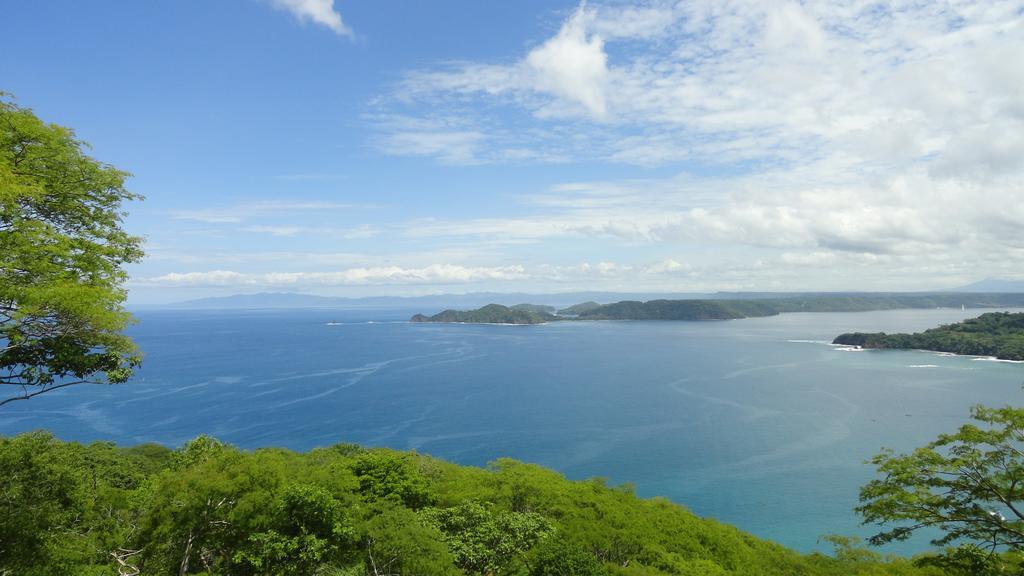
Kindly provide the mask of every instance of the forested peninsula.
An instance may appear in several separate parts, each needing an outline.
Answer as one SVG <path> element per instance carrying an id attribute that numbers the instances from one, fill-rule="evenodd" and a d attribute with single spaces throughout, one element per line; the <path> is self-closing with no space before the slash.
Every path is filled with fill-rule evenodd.
<path id="1" fill-rule="evenodd" d="M 992 312 L 957 323 L 942 326 L 911 334 L 901 333 L 894 334 L 878 333 L 845 333 L 834 339 L 834 344 L 880 349 L 917 349 L 966 355 L 989 356 L 1005 360 L 1024 361 L 1024 313 Z"/>
<path id="2" fill-rule="evenodd" d="M 794 312 L 849 312 L 917 308 L 961 308 L 1024 307 L 1024 293 L 984 294 L 960 293 L 936 293 L 932 294 L 834 294 L 742 299 L 692 299 L 636 301 L 623 301 L 602 305 L 595 302 L 586 302 L 560 310 L 554 315 L 547 306 L 521 305 L 510 307 L 494 304 L 470 311 L 446 310 L 432 316 L 417 314 L 410 319 L 414 322 L 499 323 L 504 324 L 536 324 L 559 320 L 722 320 L 769 316 Z"/>
<path id="3" fill-rule="evenodd" d="M 558 317 L 544 310 L 548 307 L 529 305 L 520 305 L 509 307 L 497 304 L 490 304 L 478 309 L 466 311 L 452 310 L 446 310 L 432 316 L 417 314 L 410 319 L 411 322 L 458 323 L 524 324 L 538 324 L 560 319 Z"/>
<path id="4" fill-rule="evenodd" d="M 484 468 L 460 466 L 419 454 L 341 444 L 301 453 L 275 447 L 244 451 L 203 436 L 174 451 L 152 443 L 127 448 L 100 442 L 87 445 L 60 441 L 46 432 L 0 438 L 0 470 L 11 472 L 0 475 L 0 573 L 30 576 L 133 574 L 331 575 L 519 575 L 524 576 L 675 575 L 936 575 L 948 572 L 852 546 L 850 539 L 834 538 L 835 556 L 799 553 L 711 519 L 701 518 L 666 499 L 638 499 L 629 485 L 611 486 L 599 479 L 570 481 L 554 471 L 503 458 Z"/>

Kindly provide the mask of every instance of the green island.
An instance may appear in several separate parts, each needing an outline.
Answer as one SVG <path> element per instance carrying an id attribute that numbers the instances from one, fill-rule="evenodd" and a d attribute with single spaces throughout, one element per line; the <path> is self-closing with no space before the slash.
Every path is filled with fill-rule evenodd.
<path id="1" fill-rule="evenodd" d="M 559 310 L 557 315 L 551 313 L 551 307 L 521 304 L 513 307 L 491 304 L 475 310 L 446 310 L 432 316 L 417 314 L 410 319 L 414 322 L 462 323 L 536 324 L 559 320 L 724 320 L 771 316 L 783 313 L 806 312 L 850 312 L 920 308 L 962 308 L 1024 307 L 1024 293 L 977 294 L 937 293 L 933 294 L 843 294 L 741 299 L 689 299 L 637 301 L 623 301 L 602 305 L 595 302 L 586 302 Z"/>
<path id="2" fill-rule="evenodd" d="M 611 486 L 601 479 L 573 481 L 545 468 L 502 458 L 486 468 L 459 466 L 421 454 L 341 444 L 300 453 L 274 447 L 245 451 L 202 436 L 175 450 L 151 443 L 126 448 L 100 442 L 87 445 L 60 441 L 45 431 L 0 438 L 0 470 L 17 471 L 0 476 L 0 573 L 24 575 L 189 574 L 278 575 L 447 574 L 576 576 L 677 574 L 682 575 L 926 575 L 947 573 L 908 558 L 884 557 L 857 545 L 851 538 L 831 537 L 836 555 L 801 554 L 712 519 L 699 517 L 666 499 L 638 499 L 629 485 Z"/>
<path id="3" fill-rule="evenodd" d="M 778 311 L 769 300 L 652 300 L 647 302 L 633 301 L 623 301 L 583 311 L 576 318 L 583 320 L 719 320 L 778 315 Z"/>
<path id="4" fill-rule="evenodd" d="M 556 307 L 547 305 L 541 305 L 525 303 L 524 303 L 514 305 L 509 307 L 513 310 L 522 310 L 534 312 L 541 314 L 556 314 Z"/>
<path id="5" fill-rule="evenodd" d="M 595 309 L 601 307 L 600 303 L 593 301 L 589 301 L 577 304 L 558 310 L 558 315 L 578 315 Z"/>
<path id="6" fill-rule="evenodd" d="M 990 312 L 978 317 L 912 334 L 900 333 L 895 334 L 877 333 L 844 333 L 834 339 L 835 344 L 877 349 L 925 350 L 965 355 L 990 356 L 1005 360 L 1024 361 L 1024 313 Z"/>
<path id="7" fill-rule="evenodd" d="M 466 311 L 447 310 L 429 317 L 422 314 L 414 315 L 409 321 L 414 322 L 447 323 L 477 323 L 500 324 L 539 324 L 559 319 L 559 317 L 530 305 L 520 305 L 513 307 L 509 307 L 497 304 L 490 304 L 478 309 Z"/>

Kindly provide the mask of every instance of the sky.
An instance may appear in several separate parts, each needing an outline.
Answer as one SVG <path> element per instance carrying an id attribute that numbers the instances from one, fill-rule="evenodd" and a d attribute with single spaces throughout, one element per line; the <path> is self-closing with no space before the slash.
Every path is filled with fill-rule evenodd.
<path id="1" fill-rule="evenodd" d="M 727 0 L 542 2 L 350 0 L 0 0 L 8 58 L 0 60 L 0 89 L 47 121 L 72 127 L 97 159 L 133 173 L 128 187 L 146 198 L 127 206 L 126 229 L 145 238 L 146 260 L 130 267 L 129 302 L 147 304 L 238 293 L 283 291 L 345 296 L 598 290 L 628 292 L 931 290 L 955 287 L 988 277 L 1024 279 L 1024 3 L 1019 1 L 777 2 Z"/>

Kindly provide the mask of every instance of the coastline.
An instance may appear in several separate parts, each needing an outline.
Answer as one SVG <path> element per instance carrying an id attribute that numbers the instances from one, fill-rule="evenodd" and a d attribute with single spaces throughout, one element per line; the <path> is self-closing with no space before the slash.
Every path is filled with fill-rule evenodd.
<path id="1" fill-rule="evenodd" d="M 960 354 L 942 351 L 916 348 L 894 348 L 866 347 L 855 345 L 829 343 L 827 344 L 837 350 L 844 351 L 873 351 L 886 352 L 890 351 L 926 353 L 930 355 L 963 358 L 969 359 L 972 361 L 983 361 L 1014 364 L 1024 364 L 1024 360 L 1020 360 L 1004 359 L 989 355 L 980 355 Z M 917 367 L 924 367 L 923 364 Z"/>

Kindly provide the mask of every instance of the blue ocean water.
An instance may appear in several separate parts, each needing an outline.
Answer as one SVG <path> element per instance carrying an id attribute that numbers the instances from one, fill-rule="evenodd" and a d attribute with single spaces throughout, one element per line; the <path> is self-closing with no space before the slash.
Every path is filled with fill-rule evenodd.
<path id="1" fill-rule="evenodd" d="M 965 422 L 972 404 L 1023 404 L 1024 365 L 920 352 L 839 350 L 826 343 L 844 331 L 915 331 L 977 315 L 978 311 L 912 310 L 861 313 L 794 314 L 726 322 L 578 322 L 531 326 L 409 324 L 410 310 L 319 310 L 255 311 L 146 311 L 131 331 L 147 355 L 143 367 L 130 383 L 113 387 L 79 386 L 9 405 L 0 412 L 2 435 L 46 427 L 64 439 L 179 444 L 202 433 L 245 447 L 276 445 L 302 450 L 344 441 L 416 450 L 464 464 L 481 465 L 503 456 L 553 467 L 572 478 L 603 476 L 613 483 L 631 482 L 640 496 L 665 496 L 703 514 L 803 551 L 822 548 L 816 540 L 825 533 L 868 534 L 853 512 L 859 487 L 875 474 L 864 461 L 883 447 L 911 449 Z M 923 538 L 888 550 L 908 554 L 928 548 Z"/>

